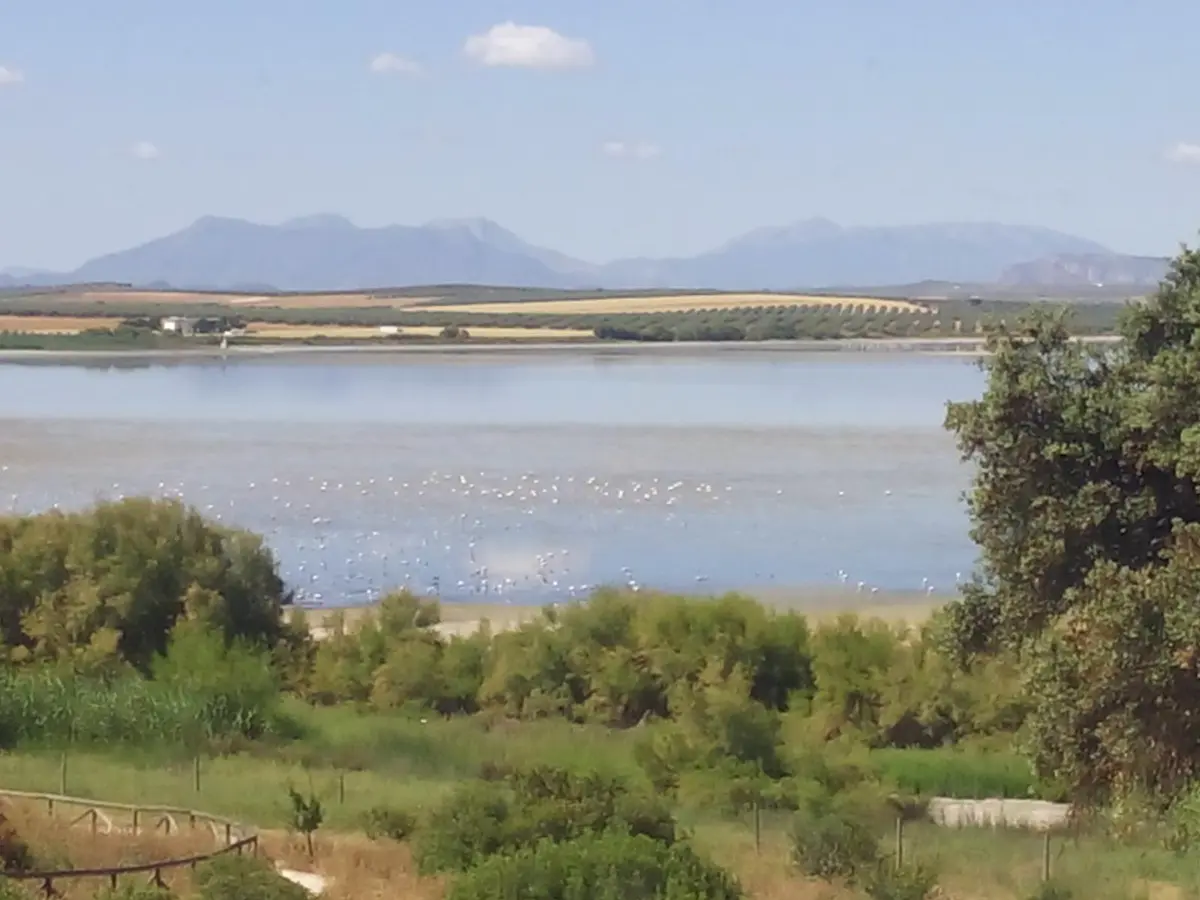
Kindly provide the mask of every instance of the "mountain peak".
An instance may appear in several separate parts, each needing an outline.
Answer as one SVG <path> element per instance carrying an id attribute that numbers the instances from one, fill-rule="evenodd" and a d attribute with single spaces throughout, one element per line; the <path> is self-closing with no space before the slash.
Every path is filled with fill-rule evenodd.
<path id="1" fill-rule="evenodd" d="M 356 226 L 344 216 L 331 213 L 320 213 L 289 219 L 279 227 L 291 230 L 315 230 L 326 229 L 355 230 Z"/>
<path id="2" fill-rule="evenodd" d="M 1016 264 L 1063 254 L 1104 254 L 1106 249 L 1093 242 L 1047 229 L 984 223 L 932 223 L 913 225 L 844 227 L 824 217 L 753 230 L 715 250 L 687 258 L 619 260 L 599 266 L 529 242 L 484 217 L 435 219 L 421 226 L 359 228 L 343 216 L 320 212 L 275 225 L 207 215 L 180 232 L 90 261 L 72 273 L 36 275 L 37 283 L 114 282 L 138 284 L 166 283 L 180 288 L 270 284 L 281 290 L 349 290 L 451 283 L 580 289 L 703 288 L 721 290 L 792 290 L 850 285 L 903 285 L 933 279 L 959 283 L 989 283 Z M 1034 272 L 1034 277 L 1077 278 L 1098 266 L 1059 262 Z M 1112 271 L 1103 281 L 1134 276 Z"/>
<path id="3" fill-rule="evenodd" d="M 444 218 L 432 220 L 426 223 L 425 227 L 430 229 L 441 230 L 463 231 L 480 240 L 492 242 L 499 240 L 508 240 L 516 237 L 513 233 L 504 228 L 494 221 L 484 217 L 465 217 L 463 218 Z"/>

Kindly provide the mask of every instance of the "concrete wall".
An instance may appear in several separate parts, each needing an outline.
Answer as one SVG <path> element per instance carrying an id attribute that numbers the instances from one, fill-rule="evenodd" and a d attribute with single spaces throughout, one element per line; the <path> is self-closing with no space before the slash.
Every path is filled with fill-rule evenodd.
<path id="1" fill-rule="evenodd" d="M 1070 819 L 1070 805 L 1045 801 L 1024 799 L 1002 799 L 964 800 L 945 798 L 933 798 L 928 804 L 928 813 L 931 820 L 937 824 L 949 827 L 975 827 L 979 826 L 1021 828 L 1037 830 L 1046 830 L 1065 827 Z"/>

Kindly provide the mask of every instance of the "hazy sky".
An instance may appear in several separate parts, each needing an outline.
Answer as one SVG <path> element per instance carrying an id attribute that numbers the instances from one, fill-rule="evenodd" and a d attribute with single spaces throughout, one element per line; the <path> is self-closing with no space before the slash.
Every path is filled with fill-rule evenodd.
<path id="1" fill-rule="evenodd" d="M 1061 228 L 1128 252 L 1167 253 L 1200 230 L 1200 55 L 1194 51 L 1200 13 L 1196 0 L 1010 0 L 1004 4 L 940 0 L 438 0 L 0 0 L 0 264 L 60 268 L 179 229 L 205 213 L 270 222 L 317 212 L 341 212 L 360 225 L 413 224 L 440 217 L 487 216 L 533 241 L 591 259 L 697 253 L 749 228 L 823 215 L 847 225 L 985 219 Z"/>

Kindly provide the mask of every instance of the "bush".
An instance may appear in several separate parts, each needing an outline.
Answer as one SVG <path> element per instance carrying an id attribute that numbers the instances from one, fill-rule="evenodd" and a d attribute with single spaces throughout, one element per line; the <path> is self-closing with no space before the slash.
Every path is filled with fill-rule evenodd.
<path id="1" fill-rule="evenodd" d="M 677 837 L 675 823 L 668 809 L 657 798 L 632 792 L 621 780 L 597 775 L 581 776 L 559 769 L 541 767 L 509 774 L 502 781 L 469 783 L 459 789 L 441 806 L 434 811 L 425 827 L 417 833 L 417 860 L 424 871 L 466 870 L 490 856 L 512 852 L 544 838 L 556 841 L 567 841 L 587 834 L 613 830 L 642 835 L 665 844 L 673 844 Z"/>
<path id="2" fill-rule="evenodd" d="M 310 896 L 304 888 L 282 877 L 265 861 L 253 857 L 224 854 L 197 867 L 194 879 L 200 900 L 310 900 Z"/>
<path id="3" fill-rule="evenodd" d="M 793 861 L 805 873 L 822 879 L 841 878 L 854 882 L 868 868 L 878 865 L 880 857 L 878 837 L 867 814 L 845 802 L 836 802 L 831 795 L 820 795 L 809 800 L 793 820 L 792 845 Z"/>
<path id="4" fill-rule="evenodd" d="M 1027 900 L 1073 900 L 1075 893 L 1067 886 L 1052 880 L 1050 881 L 1040 882 L 1033 892 L 1027 895 Z"/>
<path id="5" fill-rule="evenodd" d="M 722 869 L 700 858 L 687 843 L 668 845 L 644 835 L 611 832 L 587 835 L 563 843 L 547 839 L 508 855 L 492 857 L 453 882 L 446 900 L 739 900 L 744 895 L 735 879 Z"/>
<path id="6" fill-rule="evenodd" d="M 95 894 L 94 900 L 174 900 L 175 895 L 166 887 L 156 885 L 152 883 L 148 884 L 138 878 L 127 877 L 114 888 L 106 884 Z"/>
<path id="7" fill-rule="evenodd" d="M 926 900 L 933 895 L 937 885 L 937 871 L 930 866 L 919 863 L 896 869 L 890 861 L 879 865 L 864 879 L 863 890 L 871 900 Z"/>
<path id="8" fill-rule="evenodd" d="M 416 817 L 408 811 L 384 806 L 377 806 L 368 810 L 363 816 L 363 829 L 369 839 L 376 840 L 385 838 L 397 841 L 405 841 L 415 832 L 417 822 Z"/>
<path id="9" fill-rule="evenodd" d="M 6 816 L 0 813 L 0 868 L 7 873 L 16 873 L 27 872 L 35 867 L 35 857 L 29 845 L 19 833 Z"/>

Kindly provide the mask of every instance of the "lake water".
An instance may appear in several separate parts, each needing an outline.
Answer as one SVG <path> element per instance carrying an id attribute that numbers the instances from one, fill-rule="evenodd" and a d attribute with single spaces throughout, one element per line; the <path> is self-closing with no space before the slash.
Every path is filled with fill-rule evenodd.
<path id="1" fill-rule="evenodd" d="M 919 591 L 929 584 L 947 590 L 975 561 L 961 498 L 970 476 L 941 425 L 946 402 L 980 395 L 983 375 L 964 358 L 891 354 L 744 352 L 698 356 L 642 354 L 618 358 L 577 350 L 569 354 L 394 354 L 387 357 L 257 358 L 147 366 L 0 364 L 0 509 L 26 512 L 131 494 L 177 494 L 206 514 L 266 534 L 291 585 L 315 603 L 356 603 L 396 584 L 454 599 L 544 601 L 611 583 L 694 591 L 846 585 L 846 590 Z"/>

